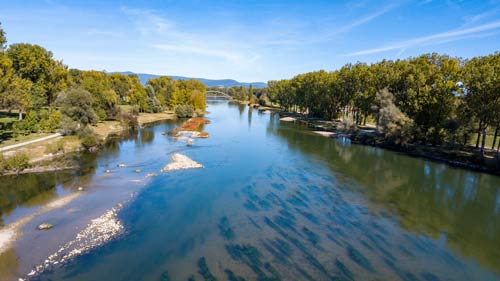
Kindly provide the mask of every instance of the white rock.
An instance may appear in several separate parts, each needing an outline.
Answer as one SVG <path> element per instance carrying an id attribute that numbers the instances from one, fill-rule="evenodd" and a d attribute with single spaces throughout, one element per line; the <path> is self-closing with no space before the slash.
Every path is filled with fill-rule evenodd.
<path id="1" fill-rule="evenodd" d="M 279 119 L 281 120 L 279 121 L 290 122 L 296 121 L 296 118 L 290 117 L 284 117 Z"/>
<path id="2" fill-rule="evenodd" d="M 203 165 L 193 160 L 186 156 L 181 154 L 176 153 L 172 155 L 172 162 L 166 165 L 161 171 L 162 172 L 185 169 L 199 168 L 203 168 Z"/>

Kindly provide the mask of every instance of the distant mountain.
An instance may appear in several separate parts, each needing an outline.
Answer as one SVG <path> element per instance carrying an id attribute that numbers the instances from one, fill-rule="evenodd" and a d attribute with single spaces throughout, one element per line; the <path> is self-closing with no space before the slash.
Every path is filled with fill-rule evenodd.
<path id="1" fill-rule="evenodd" d="M 175 76 L 165 75 L 170 77 L 175 80 L 185 80 L 194 79 L 202 82 L 205 86 L 210 87 L 222 86 L 226 88 L 236 86 L 250 87 L 249 86 L 251 83 L 254 88 L 266 88 L 268 83 L 260 82 L 254 82 L 250 83 L 244 82 L 239 82 L 235 80 L 231 79 L 212 79 L 198 78 L 194 78 L 179 76 Z M 156 78 L 160 77 L 160 75 L 140 73 L 135 73 L 128 71 L 124 72 L 110 72 L 113 73 L 120 73 L 126 75 L 135 74 L 139 77 L 142 84 L 146 84 L 149 79 Z"/>

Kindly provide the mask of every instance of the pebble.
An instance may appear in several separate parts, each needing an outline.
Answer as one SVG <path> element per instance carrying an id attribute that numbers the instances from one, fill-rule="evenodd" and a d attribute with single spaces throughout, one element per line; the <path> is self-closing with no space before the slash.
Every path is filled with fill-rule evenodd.
<path id="1" fill-rule="evenodd" d="M 38 228 L 40 230 L 48 230 L 52 228 L 54 226 L 51 224 L 47 223 L 43 223 L 39 225 Z"/>

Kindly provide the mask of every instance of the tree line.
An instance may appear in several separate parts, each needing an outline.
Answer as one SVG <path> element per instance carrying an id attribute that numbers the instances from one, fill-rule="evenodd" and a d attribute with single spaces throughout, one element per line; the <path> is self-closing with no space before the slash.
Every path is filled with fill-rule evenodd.
<path id="1" fill-rule="evenodd" d="M 160 112 L 166 110 L 172 110 L 181 105 L 193 110 L 205 110 L 205 87 L 200 81 L 192 80 L 176 81 L 168 77 L 161 77 L 149 80 L 146 85 L 142 85 L 138 76 L 115 73 L 110 74 L 102 71 L 70 69 L 61 61 L 54 58 L 53 53 L 38 45 L 25 43 L 11 44 L 7 47 L 5 33 L 0 25 L 0 109 L 8 112 L 17 111 L 18 117 L 16 121 L 11 118 L 4 122 L 0 122 L 0 139 L 8 137 L 4 133 L 9 130 L 15 134 L 26 134 L 36 132 L 53 132 L 60 128 L 72 127 L 75 129 L 104 120 L 120 120 L 122 113 L 125 104 L 135 112 Z"/>
<path id="2" fill-rule="evenodd" d="M 340 118 L 356 127 L 370 121 L 376 123 L 382 132 L 402 143 L 408 142 L 438 145 L 444 143 L 461 144 L 465 145 L 477 132 L 476 147 L 480 145 L 480 135 L 483 149 L 487 129 L 495 129 L 493 147 L 497 141 L 500 123 L 500 53 L 496 52 L 490 55 L 468 59 L 462 59 L 434 53 L 397 60 L 385 60 L 371 64 L 362 63 L 348 64 L 335 71 L 327 72 L 322 70 L 298 75 L 290 79 L 268 82 L 268 95 L 271 100 L 280 104 L 284 110 L 303 113 L 311 117 L 331 120 Z"/>

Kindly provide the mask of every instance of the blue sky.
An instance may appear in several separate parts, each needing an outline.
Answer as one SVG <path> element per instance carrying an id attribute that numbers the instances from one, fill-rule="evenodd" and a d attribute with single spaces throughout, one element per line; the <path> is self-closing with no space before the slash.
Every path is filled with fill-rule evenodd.
<path id="1" fill-rule="evenodd" d="M 292 77 L 297 74 L 321 69 L 334 70 L 349 62 L 374 62 L 383 59 L 404 58 L 430 52 L 436 52 L 464 58 L 492 53 L 500 50 L 500 1 L 433 0 L 411 1 L 333 1 L 237 1 L 180 0 L 146 1 L 69 1 L 57 0 L 35 1 L 0 1 L 0 20 L 10 43 L 25 42 L 38 44 L 52 51 L 57 59 L 61 59 L 72 68 L 136 72 L 209 78 L 231 78 L 243 81 L 265 81 Z"/>

